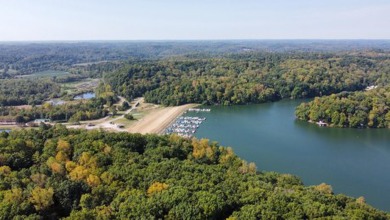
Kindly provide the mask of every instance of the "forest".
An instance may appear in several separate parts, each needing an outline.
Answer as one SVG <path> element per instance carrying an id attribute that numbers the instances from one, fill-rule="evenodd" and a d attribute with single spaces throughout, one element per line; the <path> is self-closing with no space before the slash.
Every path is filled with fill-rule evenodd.
<path id="1" fill-rule="evenodd" d="M 234 54 L 210 58 L 197 58 L 179 57 L 168 59 L 129 62 L 121 69 L 110 74 L 104 76 L 105 81 L 110 84 L 116 93 L 131 99 L 135 97 L 144 96 L 146 101 L 166 105 L 178 105 L 188 103 L 199 103 L 209 105 L 230 105 L 269 102 L 285 98 L 306 98 L 327 95 L 344 91 L 355 91 L 362 90 L 371 84 L 380 85 L 386 85 L 389 81 L 390 70 L 389 53 L 373 52 L 355 54 L 351 52 L 345 53 L 305 53 L 295 52 L 283 53 L 251 52 L 243 54 Z"/>
<path id="2" fill-rule="evenodd" d="M 26 104 L 35 105 L 42 104 L 43 101 L 51 98 L 55 98 L 61 96 L 61 89 L 59 85 L 55 83 L 50 80 L 44 80 L 14 79 L 0 79 L 0 106 L 5 106 L 28 105 Z"/>
<path id="3" fill-rule="evenodd" d="M 118 101 L 118 97 L 113 93 L 111 87 L 102 83 L 95 89 L 96 97 L 89 100 L 74 101 L 68 101 L 60 105 L 56 105 L 49 102 L 44 103 L 41 105 L 32 105 L 31 107 L 23 108 L 19 108 L 16 106 L 7 106 L 5 105 L 0 107 L 0 120 L 9 121 L 14 121 L 19 124 L 23 124 L 37 119 L 49 119 L 53 121 L 68 122 L 77 122 L 87 120 L 92 120 L 105 117 L 109 112 L 108 108 Z M 41 102 L 46 99 L 42 98 Z M 46 94 L 44 93 L 39 95 Z"/>
<path id="4" fill-rule="evenodd" d="M 1 80 L 2 94 L 7 94 L 6 98 L 0 96 L 0 100 L 5 106 L 37 103 L 49 97 L 59 95 L 57 90 L 60 83 L 75 82 L 87 78 L 101 78 L 115 88 L 117 94 L 124 96 L 130 100 L 138 96 L 143 96 L 150 102 L 167 105 L 177 105 L 192 102 L 207 104 L 220 104 L 224 105 L 258 103 L 286 98 L 300 98 L 320 96 L 345 91 L 361 90 L 370 84 L 388 83 L 390 44 L 386 41 L 333 41 L 309 40 L 295 41 L 282 40 L 278 41 L 198 41 L 138 42 L 127 41 L 119 42 L 110 41 L 104 42 L 68 42 L 46 43 L 31 42 L 21 43 L 0 43 L 0 78 L 9 80 Z M 19 80 L 20 77 L 33 76 L 38 72 L 49 71 L 65 71 L 71 74 L 54 76 L 41 85 L 30 80 Z M 35 87 L 43 94 L 35 98 L 36 91 L 30 88 Z M 25 95 L 30 93 L 32 97 Z"/>
<path id="5" fill-rule="evenodd" d="M 0 133 L 0 213 L 1 219 L 151 219 L 312 219 L 320 218 L 335 219 L 390 219 L 389 215 L 366 204 L 363 196 L 357 199 L 333 193 L 332 187 L 324 183 L 316 186 L 304 186 L 300 179 L 292 175 L 257 171 L 256 164 L 246 162 L 235 155 L 231 148 L 226 148 L 205 139 L 184 139 L 174 135 L 168 136 L 145 135 L 124 133 L 109 133 L 101 131 L 69 130 L 59 124 L 52 127 L 42 124 L 38 129 L 21 130 L 8 133 Z"/>
<path id="6" fill-rule="evenodd" d="M 41 106 L 36 106 L 29 108 L 21 109 L 14 107 L 4 107 L 0 108 L 0 120 L 3 119 L 15 120 L 16 123 L 26 123 L 32 121 L 36 119 L 49 119 L 53 121 L 73 122 L 77 122 L 85 120 L 90 120 L 97 119 L 105 117 L 109 112 L 104 108 L 105 100 L 100 98 L 96 98 L 86 101 L 60 105 L 45 104 Z"/>
<path id="7" fill-rule="evenodd" d="M 288 98 L 296 99 L 320 97 L 339 93 L 348 94 L 353 91 L 360 91 L 371 85 L 385 86 L 390 84 L 390 48 L 385 41 L 375 41 L 371 42 L 359 41 L 338 42 L 334 41 L 318 41 L 314 46 L 305 41 L 208 41 L 204 42 L 90 42 L 43 44 L 0 44 L 0 59 L 0 71 L 4 79 L 0 80 L 0 103 L 1 117 L 13 118 L 23 122 L 37 118 L 45 117 L 55 120 L 73 121 L 98 118 L 107 114 L 101 104 L 111 103 L 118 94 L 130 100 L 136 97 L 143 96 L 147 102 L 171 106 L 189 103 L 198 103 L 208 105 L 237 105 L 268 102 Z M 37 106 L 52 98 L 61 97 L 67 100 L 72 99 L 62 88 L 63 83 L 78 82 L 87 78 L 99 78 L 113 89 L 110 99 L 98 100 L 80 105 L 52 106 Z M 377 111 L 371 107 L 357 111 L 343 110 L 338 110 L 339 116 L 332 117 L 320 111 L 318 115 L 302 113 L 297 117 L 307 120 L 325 120 L 333 126 L 346 127 L 387 127 L 386 116 L 381 116 L 381 110 Z M 51 70 L 65 71 L 68 73 L 42 78 L 36 71 Z M 13 106 L 31 104 L 31 109 L 20 110 Z M 370 121 L 369 117 L 376 117 Z"/>
<path id="8" fill-rule="evenodd" d="M 380 87 L 372 89 L 368 91 L 360 92 L 347 92 L 316 98 L 312 101 L 307 103 L 303 103 L 296 108 L 296 115 L 298 119 L 316 122 L 320 120 L 334 127 L 371 128 L 390 128 L 390 112 L 389 108 L 390 104 L 390 86 Z"/>
<path id="9" fill-rule="evenodd" d="M 229 54 L 238 54 L 250 52 L 257 52 L 264 51 L 286 53 L 296 51 L 308 53 L 313 52 L 328 52 L 357 51 L 372 50 L 378 52 L 385 52 L 390 50 L 390 45 L 388 41 L 384 40 L 340 40 L 336 41 L 328 40 L 246 40 L 241 41 L 237 40 L 231 40 L 229 41 L 88 41 L 74 42 L 70 41 L 58 42 L 4 42 L 0 43 L 0 79 L 5 78 L 12 78 L 16 76 L 33 74 L 34 73 L 48 70 L 67 71 L 73 73 L 80 73 L 87 69 L 92 70 L 101 74 L 103 71 L 117 69 L 116 65 L 122 61 L 135 60 L 153 60 L 184 56 L 189 57 L 207 58 Z"/>

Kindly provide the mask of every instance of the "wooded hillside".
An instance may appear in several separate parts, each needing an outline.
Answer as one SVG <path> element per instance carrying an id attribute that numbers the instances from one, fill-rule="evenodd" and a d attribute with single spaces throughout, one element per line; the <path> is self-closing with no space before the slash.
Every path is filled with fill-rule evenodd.
<path id="1" fill-rule="evenodd" d="M 390 216 L 365 204 L 364 198 L 355 199 L 342 195 L 333 195 L 331 186 L 325 184 L 305 187 L 300 180 L 292 175 L 257 171 L 254 163 L 247 163 L 236 156 L 230 148 L 224 148 L 207 140 L 185 139 L 175 136 L 162 136 L 121 133 L 108 133 L 96 131 L 68 130 L 60 125 L 50 128 L 42 125 L 39 130 L 29 130 L 13 131 L 9 134 L 0 132 L 0 219 L 31 219 L 68 217 L 68 219 L 203 219 L 303 219 L 325 218 L 356 219 L 388 219 Z"/>

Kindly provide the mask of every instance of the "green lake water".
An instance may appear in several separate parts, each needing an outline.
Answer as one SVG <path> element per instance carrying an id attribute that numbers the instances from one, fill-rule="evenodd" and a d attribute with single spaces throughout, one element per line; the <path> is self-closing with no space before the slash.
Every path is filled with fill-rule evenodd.
<path id="1" fill-rule="evenodd" d="M 383 210 L 390 211 L 390 129 L 354 129 L 326 128 L 305 122 L 296 120 L 294 115 L 295 107 L 303 100 L 284 100 L 278 102 L 255 105 L 235 106 L 211 106 L 211 112 L 203 113 L 190 113 L 186 114 L 207 117 L 206 121 L 201 125 L 196 134 L 197 138 L 207 138 L 213 141 L 217 141 L 224 146 L 232 146 L 236 154 L 249 162 L 255 162 L 259 170 L 274 171 L 293 174 L 299 176 L 306 185 L 316 185 L 324 182 L 332 185 L 334 192 L 356 197 L 364 196 L 367 202 L 375 207 Z"/>

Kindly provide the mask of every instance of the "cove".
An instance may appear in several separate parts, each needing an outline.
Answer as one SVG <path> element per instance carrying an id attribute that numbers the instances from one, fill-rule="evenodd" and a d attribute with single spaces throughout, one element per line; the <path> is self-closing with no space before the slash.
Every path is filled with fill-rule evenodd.
<path id="1" fill-rule="evenodd" d="M 254 105 L 236 106 L 211 106 L 211 112 L 205 113 L 187 113 L 186 116 L 198 116 L 207 118 L 194 135 L 198 138 L 205 138 L 218 142 L 224 146 L 232 146 L 236 154 L 249 162 L 255 162 L 259 171 L 274 171 L 282 173 L 288 173 L 299 176 L 303 181 L 305 185 L 316 185 L 324 182 L 333 186 L 334 193 L 340 193 L 355 197 L 364 196 L 367 203 L 375 207 L 390 212 L 390 129 L 365 129 L 333 128 L 319 127 L 314 124 L 296 120 L 294 115 L 295 107 L 305 100 L 283 100 L 278 102 Z"/>

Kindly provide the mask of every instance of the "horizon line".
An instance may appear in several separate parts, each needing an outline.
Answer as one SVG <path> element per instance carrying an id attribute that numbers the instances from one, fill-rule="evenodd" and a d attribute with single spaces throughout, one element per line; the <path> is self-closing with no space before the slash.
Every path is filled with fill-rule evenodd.
<path id="1" fill-rule="evenodd" d="M 277 38 L 271 39 L 273 38 L 255 39 L 240 39 L 235 39 L 107 39 L 75 40 L 19 40 L 0 40 L 0 43 L 21 43 L 25 42 L 29 43 L 56 42 L 173 42 L 177 41 L 181 42 L 190 41 L 390 41 L 390 38 Z"/>

